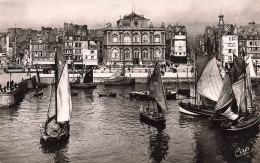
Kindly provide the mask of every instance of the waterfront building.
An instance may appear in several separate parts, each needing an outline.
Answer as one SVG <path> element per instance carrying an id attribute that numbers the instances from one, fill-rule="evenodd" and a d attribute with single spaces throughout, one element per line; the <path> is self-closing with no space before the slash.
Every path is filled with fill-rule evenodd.
<path id="1" fill-rule="evenodd" d="M 223 66 L 227 66 L 228 63 L 233 63 L 233 59 L 234 55 L 238 56 L 238 36 L 236 35 L 225 35 L 223 36 L 222 37 L 222 48 L 223 62 Z"/>
<path id="2" fill-rule="evenodd" d="M 159 60 L 161 62 L 165 62 L 165 50 L 166 46 L 165 41 L 165 26 L 163 22 L 161 27 L 154 27 L 150 20 L 146 18 L 142 15 L 139 15 L 134 12 L 121 18 L 117 22 L 117 26 L 113 28 L 111 23 L 107 23 L 104 30 L 103 45 L 103 61 L 106 65 L 121 66 L 125 63 L 125 65 L 134 66 L 148 65 L 153 63 L 155 60 Z"/>
<path id="3" fill-rule="evenodd" d="M 83 63 L 84 67 L 93 66 L 97 66 L 98 64 L 98 56 L 97 51 L 98 53 L 98 48 L 94 41 L 88 41 L 87 48 L 84 48 L 83 51 Z"/>
<path id="4" fill-rule="evenodd" d="M 169 25 L 167 28 L 167 35 L 169 35 L 169 37 L 166 37 L 170 40 L 169 42 L 170 46 L 167 46 L 171 49 L 167 50 L 168 51 L 170 56 L 169 57 L 170 61 L 176 63 L 187 63 L 187 34 L 186 27 L 182 25 L 178 25 L 178 24 L 173 26 Z"/>

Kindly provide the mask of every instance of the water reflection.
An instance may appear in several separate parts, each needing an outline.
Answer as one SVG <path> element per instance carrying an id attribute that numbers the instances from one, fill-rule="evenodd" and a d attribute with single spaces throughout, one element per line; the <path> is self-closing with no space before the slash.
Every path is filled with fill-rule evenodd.
<path id="1" fill-rule="evenodd" d="M 68 155 L 68 146 L 69 142 L 67 141 L 65 141 L 57 145 L 48 145 L 43 143 L 41 144 L 42 152 L 47 155 L 49 155 L 53 157 L 53 161 L 56 162 L 62 162 L 60 163 L 70 162 L 69 158 L 67 157 Z"/>
<path id="2" fill-rule="evenodd" d="M 153 127 L 149 127 L 149 141 L 150 147 L 149 145 L 150 159 L 154 162 L 160 162 L 166 158 L 166 157 L 169 153 L 169 147 L 168 145 L 170 138 L 168 134 L 163 131 L 165 130 L 155 128 Z"/>

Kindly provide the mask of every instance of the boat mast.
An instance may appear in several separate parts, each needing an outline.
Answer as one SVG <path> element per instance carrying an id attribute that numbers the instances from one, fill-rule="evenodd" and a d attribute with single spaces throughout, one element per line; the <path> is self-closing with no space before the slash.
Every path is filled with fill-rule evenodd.
<path id="1" fill-rule="evenodd" d="M 54 78 L 55 84 L 54 82 L 55 86 L 55 112 L 56 118 L 55 118 L 57 122 L 57 94 L 58 80 L 58 59 L 57 55 L 58 55 L 57 51 L 59 47 L 58 48 L 58 44 L 57 42 L 55 53 L 55 73 Z"/>
<path id="2" fill-rule="evenodd" d="M 245 102 L 246 116 L 248 116 L 247 105 L 247 92 L 246 81 L 247 83 L 246 77 L 247 73 L 246 75 L 246 69 L 245 56 L 244 49 L 243 51 L 243 64 L 244 68 L 243 66 L 244 70 L 243 69 L 244 73 L 244 89 L 245 93 L 244 91 L 245 95 L 245 101 L 244 99 Z"/>
<path id="3" fill-rule="evenodd" d="M 195 86 L 194 84 L 195 88 L 195 107 L 197 103 L 197 76 L 196 63 L 196 56 L 195 55 L 197 54 L 194 53 L 194 66 L 195 80 Z"/>

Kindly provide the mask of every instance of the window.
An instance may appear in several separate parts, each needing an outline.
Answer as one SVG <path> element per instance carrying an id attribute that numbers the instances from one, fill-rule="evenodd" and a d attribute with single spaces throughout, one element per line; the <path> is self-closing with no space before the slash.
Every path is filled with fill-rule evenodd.
<path id="1" fill-rule="evenodd" d="M 136 48 L 133 52 L 133 58 L 139 58 L 139 50 L 137 49 Z"/>
<path id="2" fill-rule="evenodd" d="M 180 45 L 178 49 L 181 50 L 182 50 L 182 47 Z"/>
<path id="3" fill-rule="evenodd" d="M 111 58 L 114 59 L 118 59 L 119 57 L 119 53 L 117 49 L 113 49 L 112 51 L 112 55 Z"/>
<path id="4" fill-rule="evenodd" d="M 71 36 L 70 35 L 69 40 L 73 40 L 73 37 Z"/>
<path id="5" fill-rule="evenodd" d="M 43 48 L 43 46 L 41 45 L 39 45 L 39 49 L 42 50 Z"/>
<path id="6" fill-rule="evenodd" d="M 135 34 L 133 40 L 133 42 L 138 43 L 139 41 L 139 35 L 137 34 Z"/>
<path id="7" fill-rule="evenodd" d="M 91 54 L 95 53 L 94 52 L 94 50 L 91 50 Z"/>
<path id="8" fill-rule="evenodd" d="M 149 42 L 148 38 L 149 39 L 148 35 L 146 34 L 144 35 L 143 36 L 143 43 L 148 43 Z"/>
<path id="9" fill-rule="evenodd" d="M 75 43 L 75 47 L 81 47 L 81 43 Z"/>
<path id="10" fill-rule="evenodd" d="M 130 59 L 130 51 L 131 50 L 127 49 L 124 51 L 125 59 Z"/>
<path id="11" fill-rule="evenodd" d="M 91 56 L 92 61 L 94 58 L 94 56 Z"/>
<path id="12" fill-rule="evenodd" d="M 38 52 L 34 52 L 34 56 L 38 57 Z"/>
<path id="13" fill-rule="evenodd" d="M 81 49 L 75 49 L 75 54 L 81 54 Z"/>
<path id="14" fill-rule="evenodd" d="M 117 43 L 118 41 L 118 36 L 117 35 L 113 35 L 112 37 L 112 41 L 113 43 Z"/>
<path id="15" fill-rule="evenodd" d="M 34 45 L 34 49 L 37 50 L 38 50 L 38 45 Z"/>
<path id="16" fill-rule="evenodd" d="M 232 61 L 232 59 L 233 61 L 232 56 L 228 56 L 228 61 Z"/>
<path id="17" fill-rule="evenodd" d="M 160 35 L 155 35 L 155 39 L 154 42 L 156 43 L 160 43 Z"/>
<path id="18" fill-rule="evenodd" d="M 148 51 L 149 50 L 145 49 L 143 50 L 143 54 L 142 54 L 144 59 L 148 59 Z"/>
<path id="19" fill-rule="evenodd" d="M 160 58 L 161 54 L 160 49 L 156 49 L 155 52 L 155 56 L 156 58 Z"/>
<path id="20" fill-rule="evenodd" d="M 128 35 L 130 34 L 126 34 L 124 37 L 124 43 L 130 43 L 131 41 L 131 37 Z"/>

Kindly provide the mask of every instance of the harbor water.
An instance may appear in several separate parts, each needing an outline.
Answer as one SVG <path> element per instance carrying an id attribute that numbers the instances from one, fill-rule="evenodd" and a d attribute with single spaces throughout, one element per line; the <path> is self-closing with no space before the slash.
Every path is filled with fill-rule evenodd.
<path id="1" fill-rule="evenodd" d="M 24 162 L 28 163 L 41 162 L 104 162 L 134 163 L 145 162 L 221 162 L 260 162 L 260 146 L 259 131 L 250 132 L 246 132 L 238 134 L 224 134 L 220 130 L 213 128 L 207 118 L 201 118 L 180 114 L 178 104 L 185 96 L 177 96 L 177 100 L 168 101 L 168 111 L 165 116 L 166 118 L 166 128 L 162 129 L 158 129 L 144 123 L 139 120 L 139 109 L 141 105 L 147 105 L 147 102 L 138 101 L 133 99 L 129 99 L 129 92 L 145 90 L 146 84 L 137 84 L 134 86 L 127 86 L 107 87 L 98 84 L 97 89 L 89 90 L 78 90 L 78 96 L 72 96 L 73 110 L 70 123 L 71 127 L 70 132 L 70 136 L 68 142 L 55 146 L 46 146 L 40 143 L 40 126 L 46 119 L 50 98 L 50 85 L 44 89 L 44 96 L 36 97 L 33 96 L 35 90 L 28 90 L 25 95 L 24 99 L 16 106 L 9 108 L 0 108 L 0 162 Z M 117 91 L 117 97 L 99 97 L 98 94 L 102 92 L 113 92 Z M 176 85 L 172 84 L 168 84 L 164 87 L 175 89 Z M 260 95 L 256 95 L 256 104 L 260 105 Z"/>

